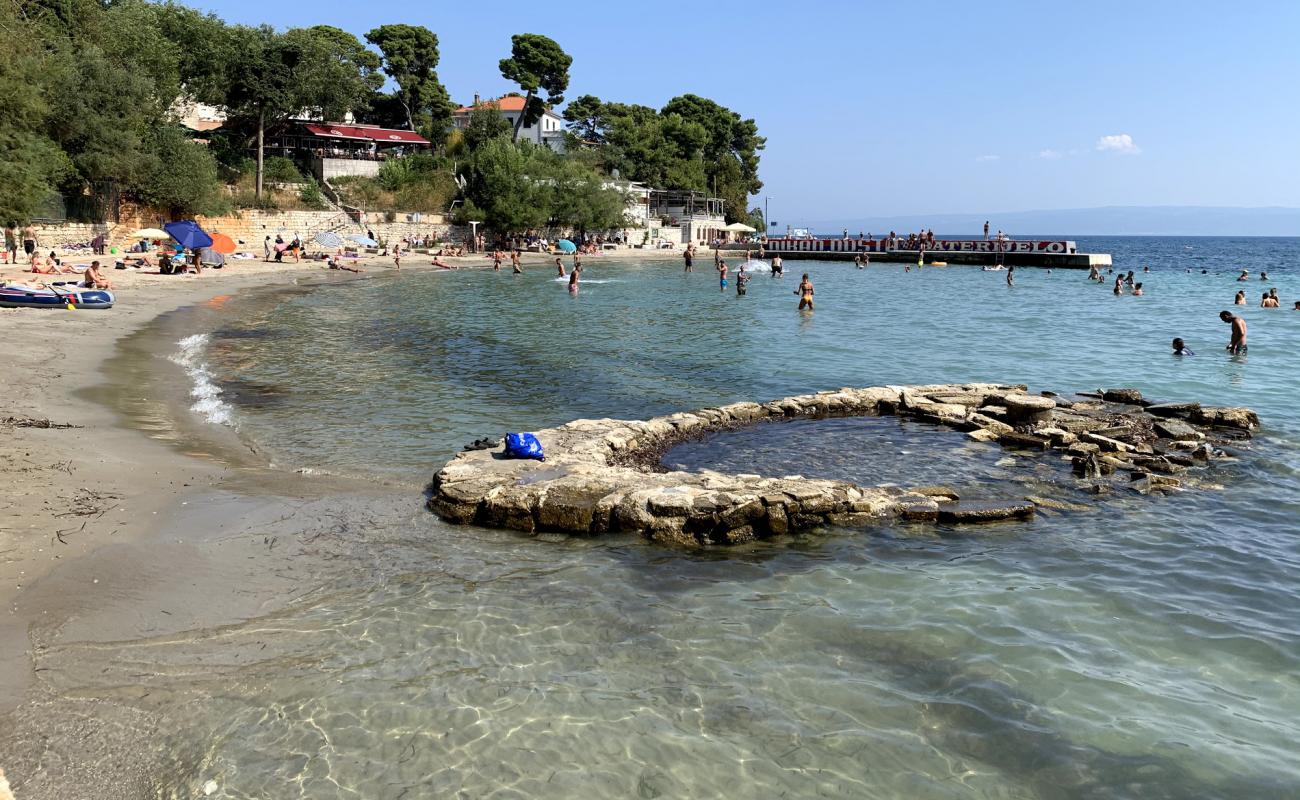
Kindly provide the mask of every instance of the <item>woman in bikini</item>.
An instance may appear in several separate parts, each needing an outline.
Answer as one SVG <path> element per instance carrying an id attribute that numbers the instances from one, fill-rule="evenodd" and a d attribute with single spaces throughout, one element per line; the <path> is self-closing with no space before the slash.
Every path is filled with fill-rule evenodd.
<path id="1" fill-rule="evenodd" d="M 814 310 L 814 305 L 813 301 L 814 293 L 814 288 L 808 274 L 804 273 L 798 287 L 794 292 L 800 296 L 800 300 L 798 310 Z"/>

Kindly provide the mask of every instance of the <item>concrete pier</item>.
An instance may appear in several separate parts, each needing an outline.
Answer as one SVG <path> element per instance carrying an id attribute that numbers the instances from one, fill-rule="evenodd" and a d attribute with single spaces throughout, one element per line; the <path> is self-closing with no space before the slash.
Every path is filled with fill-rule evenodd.
<path id="1" fill-rule="evenodd" d="M 1109 254 L 1078 253 L 1074 241 L 1063 240 L 1047 241 L 1032 240 L 999 242 L 984 240 L 936 240 L 934 247 L 924 250 L 924 263 L 945 262 L 951 265 L 993 266 L 1000 263 L 1008 266 L 1074 269 L 1107 268 L 1113 263 Z M 857 255 L 864 255 L 877 262 L 916 263 L 923 257 L 920 251 L 889 247 L 885 240 L 848 238 L 821 239 L 770 238 L 764 248 L 766 255 L 778 255 L 787 260 L 833 260 L 852 261 Z"/>

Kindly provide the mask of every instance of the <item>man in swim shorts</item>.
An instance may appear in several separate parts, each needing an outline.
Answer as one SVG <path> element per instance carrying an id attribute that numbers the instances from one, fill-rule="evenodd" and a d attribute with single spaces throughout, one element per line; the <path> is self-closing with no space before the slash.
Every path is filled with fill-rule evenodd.
<path id="1" fill-rule="evenodd" d="M 24 252 L 31 260 L 35 259 L 37 239 L 34 227 L 29 223 L 23 230 L 22 236 Z"/>
<path id="2" fill-rule="evenodd" d="M 773 277 L 783 277 L 783 263 L 781 258 L 779 255 L 775 255 L 772 260 L 771 267 Z"/>
<path id="3" fill-rule="evenodd" d="M 693 244 L 688 244 L 683 254 L 684 262 L 684 272 L 693 272 L 693 265 L 694 249 Z"/>
<path id="4" fill-rule="evenodd" d="M 728 270 L 726 263 L 719 258 L 717 261 L 716 266 L 718 272 L 720 284 L 720 291 L 725 291 L 728 284 L 727 276 Z"/>
<path id="5" fill-rule="evenodd" d="M 1247 327 L 1244 320 L 1227 311 L 1222 311 L 1219 316 L 1222 321 L 1231 325 L 1231 340 L 1226 349 L 1231 355 L 1247 354 Z"/>
<path id="6" fill-rule="evenodd" d="M 557 269 L 558 277 L 566 277 L 566 271 L 561 257 L 556 257 L 555 262 Z"/>

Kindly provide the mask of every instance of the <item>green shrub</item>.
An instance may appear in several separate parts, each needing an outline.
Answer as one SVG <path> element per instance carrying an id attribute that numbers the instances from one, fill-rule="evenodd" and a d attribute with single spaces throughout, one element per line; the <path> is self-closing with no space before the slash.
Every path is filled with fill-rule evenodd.
<path id="1" fill-rule="evenodd" d="M 303 181 L 303 177 L 292 160 L 282 156 L 272 156 L 265 159 L 263 169 L 264 183 L 299 183 Z"/>
<path id="2" fill-rule="evenodd" d="M 316 210 L 322 210 L 328 208 L 328 204 L 324 195 L 321 190 L 320 184 L 312 177 L 307 177 L 304 182 L 299 192 L 299 199 L 307 209 Z"/>

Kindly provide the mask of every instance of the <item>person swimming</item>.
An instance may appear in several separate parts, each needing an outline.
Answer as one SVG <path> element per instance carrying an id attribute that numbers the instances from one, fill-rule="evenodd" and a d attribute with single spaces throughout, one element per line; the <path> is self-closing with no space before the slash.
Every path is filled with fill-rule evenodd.
<path id="1" fill-rule="evenodd" d="M 1234 300 L 1234 305 L 1241 305 L 1243 306 L 1247 304 L 1244 289 L 1236 293 Z"/>
<path id="2" fill-rule="evenodd" d="M 1124 278 L 1122 274 L 1117 276 L 1114 284 L 1113 293 L 1117 296 L 1123 295 Z"/>
<path id="3" fill-rule="evenodd" d="M 1143 296 L 1143 283 L 1139 282 L 1134 285 L 1133 296 Z"/>
<path id="4" fill-rule="evenodd" d="M 1260 308 L 1276 308 L 1280 307 L 1279 300 L 1275 297 L 1271 296 L 1268 292 L 1264 292 L 1262 298 Z"/>
<path id="5" fill-rule="evenodd" d="M 814 310 L 814 288 L 808 273 L 804 273 L 798 287 L 794 292 L 800 296 L 798 310 L 802 311 L 806 308 L 809 310 Z"/>
<path id="6" fill-rule="evenodd" d="M 1175 356 L 1195 356 L 1194 352 L 1187 348 L 1184 342 L 1181 338 L 1174 338 L 1172 342 L 1173 354 Z"/>
<path id="7" fill-rule="evenodd" d="M 1240 281 L 1246 281 L 1250 280 L 1249 270 L 1243 269 L 1237 280 Z"/>

